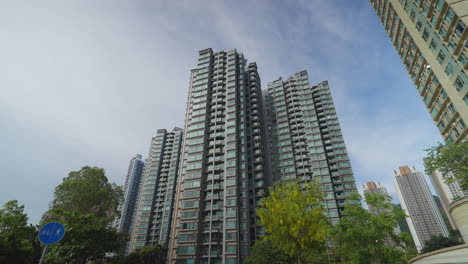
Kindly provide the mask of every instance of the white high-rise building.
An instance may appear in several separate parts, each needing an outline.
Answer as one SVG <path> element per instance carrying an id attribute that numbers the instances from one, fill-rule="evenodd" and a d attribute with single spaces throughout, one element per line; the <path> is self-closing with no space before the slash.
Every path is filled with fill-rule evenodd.
<path id="1" fill-rule="evenodd" d="M 448 237 L 449 234 L 446 226 L 429 189 L 429 187 L 424 178 L 424 175 L 413 167 L 404 166 L 394 171 L 396 190 L 403 209 L 407 215 L 406 220 L 408 224 L 412 237 L 419 253 L 423 249 L 425 241 L 429 240 L 431 237 L 441 235 Z"/>
<path id="2" fill-rule="evenodd" d="M 453 229 L 458 229 L 449 211 L 449 206 L 455 199 L 466 196 L 467 194 L 463 192 L 458 181 L 455 181 L 449 184 L 444 181 L 448 178 L 453 178 L 452 172 L 444 176 L 439 170 L 434 170 L 429 176 L 433 186 L 440 200 L 445 213 L 447 216 Z"/>

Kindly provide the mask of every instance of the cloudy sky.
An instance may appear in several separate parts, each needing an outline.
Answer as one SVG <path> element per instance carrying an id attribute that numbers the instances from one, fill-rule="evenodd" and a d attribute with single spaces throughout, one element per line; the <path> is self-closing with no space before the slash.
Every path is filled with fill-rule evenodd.
<path id="1" fill-rule="evenodd" d="M 367 0 L 240 1 L 78 0 L 18 1 L 2 1 L 0 11 L 0 174 L 0 204 L 15 198 L 25 206 L 31 222 L 36 224 L 52 199 L 54 189 L 70 171 L 86 165 L 103 167 L 112 182 L 123 183 L 129 160 L 136 152 L 147 156 L 150 140 L 157 129 L 183 126 L 190 68 L 195 67 L 198 51 L 210 47 L 216 50 L 235 48 L 243 53 L 249 61 L 257 61 L 264 88 L 266 83 L 280 77 L 287 77 L 301 70 L 307 70 L 313 83 L 329 80 L 358 186 L 369 180 L 381 181 L 393 195 L 392 170 L 401 165 L 414 165 L 422 171 L 423 149 L 436 144 L 441 138 L 382 27 Z"/>

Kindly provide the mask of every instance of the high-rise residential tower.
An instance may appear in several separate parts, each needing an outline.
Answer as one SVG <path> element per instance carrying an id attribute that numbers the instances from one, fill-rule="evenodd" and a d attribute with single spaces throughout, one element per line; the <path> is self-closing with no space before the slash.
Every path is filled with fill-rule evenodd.
<path id="1" fill-rule="evenodd" d="M 314 85 L 310 85 L 307 71 L 302 71 L 285 80 L 281 78 L 268 84 L 268 93 L 264 97 L 269 134 L 271 169 L 273 181 L 280 181 L 298 179 L 303 181 L 316 180 L 322 184 L 325 192 L 324 207 L 333 224 L 337 223 L 344 209 L 345 199 L 353 192 L 357 191 L 355 182 L 335 108 L 327 81 Z"/>
<path id="2" fill-rule="evenodd" d="M 260 80 L 255 63 L 248 63 L 243 55 L 235 50 L 214 52 L 210 48 L 199 52 L 198 66 L 191 73 L 181 159 L 181 170 L 178 181 L 174 216 L 169 247 L 169 263 L 186 264 L 229 264 L 240 263 L 249 253 L 249 248 L 261 232 L 257 224 L 256 207 L 265 190 L 265 170 L 264 129 L 262 116 Z"/>
<path id="3" fill-rule="evenodd" d="M 373 194 L 378 193 L 384 195 L 389 195 L 386 188 L 382 186 L 381 186 L 379 182 L 370 181 L 363 185 L 363 191 L 364 195 L 367 194 Z M 379 214 L 390 211 L 390 209 L 387 209 L 377 208 L 366 202 L 366 204 L 368 209 L 371 214 Z M 389 236 L 385 239 L 385 244 L 388 246 L 397 246 Z M 397 235 L 401 233 L 401 229 L 397 225 L 392 232 Z M 387 203 L 391 204 L 390 197 L 387 201 Z"/>
<path id="4" fill-rule="evenodd" d="M 379 193 L 383 195 L 388 195 L 387 189 L 385 187 L 381 186 L 379 182 L 370 181 L 363 185 L 363 192 L 364 194 L 368 194 Z M 370 213 L 375 214 L 381 213 L 382 212 L 378 209 L 373 207 L 373 206 L 366 203 L 367 206 Z"/>
<path id="5" fill-rule="evenodd" d="M 452 229 L 457 229 L 456 223 L 454 221 L 449 211 L 449 206 L 455 199 L 463 197 L 468 194 L 463 192 L 460 186 L 459 181 L 455 181 L 449 184 L 445 183 L 446 176 L 442 174 L 439 170 L 434 171 L 428 175 L 437 194 L 440 199 L 443 209 L 451 225 Z M 448 178 L 453 178 L 451 173 L 449 173 Z"/>
<path id="6" fill-rule="evenodd" d="M 458 143 L 466 139 L 468 134 L 468 78 L 466 72 L 468 68 L 468 31 L 466 27 L 468 23 L 468 0 L 370 0 L 389 37 L 409 74 L 434 121 L 446 142 L 453 143 Z"/>
<path id="7" fill-rule="evenodd" d="M 404 166 L 394 171 L 396 190 L 403 209 L 407 215 L 406 219 L 413 239 L 415 243 L 416 247 L 419 252 L 423 249 L 425 241 L 429 240 L 433 236 L 441 235 L 448 237 L 448 230 L 434 200 L 422 173 L 418 171 L 413 167 Z"/>
<path id="8" fill-rule="evenodd" d="M 171 226 L 174 204 L 174 200 L 176 183 L 179 171 L 179 161 L 182 142 L 183 131 L 179 128 L 175 128 L 170 132 L 164 129 L 159 129 L 156 136 L 152 138 L 149 154 L 145 163 L 144 176 L 140 186 L 140 196 L 131 241 L 131 251 L 135 250 L 144 246 L 151 245 L 168 243 Z"/>
<path id="9" fill-rule="evenodd" d="M 123 202 L 119 206 L 119 210 L 121 213 L 120 217 L 115 221 L 115 226 L 119 232 L 131 234 L 133 225 L 135 218 L 137 206 L 139 195 L 139 189 L 142 176 L 143 172 L 144 163 L 141 155 L 138 154 L 131 158 L 126 178 L 124 188 L 124 197 Z M 127 245 L 124 251 L 125 254 L 127 254 L 129 249 L 129 245 Z"/>

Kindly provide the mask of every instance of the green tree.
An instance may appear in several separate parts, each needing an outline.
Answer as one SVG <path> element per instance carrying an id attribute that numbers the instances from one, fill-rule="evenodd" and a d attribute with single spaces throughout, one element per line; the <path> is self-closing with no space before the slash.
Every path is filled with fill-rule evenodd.
<path id="1" fill-rule="evenodd" d="M 442 174 L 446 175 L 450 172 L 453 172 L 453 177 L 446 178 L 446 182 L 450 183 L 456 180 L 460 180 L 461 186 L 464 190 L 468 191 L 468 141 L 457 144 L 446 144 L 446 145 L 439 143 L 439 145 L 426 149 L 427 155 L 428 155 L 425 160 L 426 162 L 426 174 L 431 174 L 437 168 Z"/>
<path id="2" fill-rule="evenodd" d="M 118 205 L 122 198 L 122 192 L 120 188 L 114 184 L 109 183 L 103 169 L 87 167 L 83 167 L 80 171 L 76 171 L 70 172 L 69 176 L 63 179 L 63 182 L 55 188 L 54 199 L 49 210 L 44 214 L 42 222 L 58 221 L 64 224 L 66 231 L 64 238 L 58 243 L 50 246 L 46 259 L 47 263 L 67 263 L 76 264 L 84 263 L 91 261 L 98 263 L 105 259 L 106 253 L 117 252 L 122 248 L 125 243 L 126 235 L 118 233 L 116 229 L 110 227 L 113 220 L 117 214 L 118 209 Z"/>
<path id="3" fill-rule="evenodd" d="M 361 196 L 355 192 L 348 198 L 348 202 L 345 206 L 344 214 L 339 223 L 333 228 L 332 233 L 333 239 L 335 246 L 334 251 L 337 258 L 343 263 L 357 263 L 387 264 L 406 263 L 410 256 L 407 254 L 412 251 L 407 247 L 409 240 L 408 235 L 404 233 L 398 235 L 394 233 L 394 229 L 398 226 L 398 222 L 406 216 L 403 211 L 396 208 L 390 202 L 390 196 L 379 194 L 365 194 L 366 203 L 381 213 L 376 214 L 372 214 L 360 205 Z M 390 240 L 394 246 L 385 243 Z"/>
<path id="4" fill-rule="evenodd" d="M 272 246 L 270 242 L 263 240 L 257 240 L 251 249 L 251 252 L 248 258 L 245 260 L 244 264 L 292 264 L 296 262 L 296 260 L 290 256 L 286 254 L 280 250 Z"/>
<path id="5" fill-rule="evenodd" d="M 315 260 L 311 257 L 324 256 L 325 248 L 325 242 L 329 226 L 327 217 L 324 215 L 321 203 L 323 199 L 323 192 L 321 187 L 317 182 L 304 183 L 300 183 L 296 181 L 290 182 L 280 182 L 270 189 L 270 195 L 261 201 L 260 206 L 257 210 L 261 225 L 267 234 L 263 238 L 271 243 L 273 247 L 297 259 L 298 263 L 318 261 L 322 264 L 323 259 Z"/>
<path id="6" fill-rule="evenodd" d="M 167 264 L 167 249 L 168 251 L 167 245 L 154 245 L 152 246 L 146 246 L 141 248 L 127 256 L 122 258 L 122 260 L 118 263 L 125 264 Z"/>
<path id="7" fill-rule="evenodd" d="M 118 212 L 118 206 L 123 196 L 122 188 L 113 183 L 109 183 L 104 171 L 104 169 L 94 167 L 92 168 L 87 166 L 78 171 L 73 171 L 69 173 L 68 177 L 64 178 L 62 183 L 55 188 L 54 199 L 51 204 L 51 209 L 61 209 L 67 211 L 76 212 L 84 214 L 92 214 L 97 217 L 102 218 L 108 218 L 110 222 Z"/>
<path id="8" fill-rule="evenodd" d="M 424 242 L 424 246 L 421 253 L 425 253 L 433 251 L 444 248 L 455 246 L 463 243 L 460 242 L 456 240 L 458 239 L 452 236 L 448 237 L 447 237 L 440 235 L 436 236 L 433 236 L 428 240 Z"/>
<path id="9" fill-rule="evenodd" d="M 6 202 L 1 210 L 0 208 L 0 263 L 31 263 L 35 261 L 37 256 L 37 250 L 38 252 L 36 237 L 37 233 L 35 227 L 28 225 L 28 218 L 24 210 L 24 205 L 18 205 L 18 200 L 14 200 Z"/>

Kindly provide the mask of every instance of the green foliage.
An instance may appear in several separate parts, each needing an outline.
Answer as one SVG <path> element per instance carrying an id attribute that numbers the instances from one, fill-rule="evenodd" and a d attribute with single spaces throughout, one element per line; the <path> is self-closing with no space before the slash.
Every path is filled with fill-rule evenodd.
<path id="1" fill-rule="evenodd" d="M 146 246 L 136 251 L 125 257 L 118 263 L 123 264 L 167 264 L 167 251 L 168 249 L 166 245 L 155 245 L 153 246 Z"/>
<path id="2" fill-rule="evenodd" d="M 31 263 L 36 261 L 39 249 L 36 237 L 37 233 L 35 227 L 28 225 L 28 218 L 24 211 L 24 205 L 18 205 L 18 201 L 13 200 L 6 203 L 0 211 L 0 263 Z"/>
<path id="3" fill-rule="evenodd" d="M 291 264 L 297 261 L 283 252 L 276 248 L 267 241 L 263 240 L 257 240 L 251 249 L 251 253 L 249 257 L 245 260 L 244 264 Z"/>
<path id="4" fill-rule="evenodd" d="M 113 228 L 109 227 L 106 219 L 96 217 L 91 214 L 82 214 L 78 212 L 60 211 L 53 212 L 60 215 L 65 227 L 66 232 L 64 237 L 59 243 L 49 246 L 49 250 L 46 257 L 47 263 L 53 264 L 68 263 L 82 263 L 86 261 L 97 261 L 105 258 L 106 253 L 114 252 L 120 249 L 125 243 L 127 235 L 119 233 Z"/>
<path id="5" fill-rule="evenodd" d="M 396 208 L 390 203 L 390 197 L 379 194 L 365 195 L 366 202 L 375 209 L 379 214 L 372 214 L 360 205 L 361 196 L 355 192 L 348 198 L 349 200 L 345 207 L 344 214 L 340 221 L 332 230 L 332 234 L 335 245 L 335 256 L 343 263 L 393 263 L 406 263 L 411 254 L 405 253 L 411 250 L 406 246 L 410 240 L 406 232 L 396 236 L 393 229 L 398 226 L 398 222 L 406 216 L 403 211 Z M 386 244 L 389 239 L 394 246 Z"/>
<path id="6" fill-rule="evenodd" d="M 66 230 L 65 236 L 60 242 L 49 247 L 46 259 L 47 263 L 72 263 L 85 263 L 89 261 L 96 263 L 103 263 L 106 253 L 116 252 L 122 248 L 125 243 L 126 235 L 118 233 L 116 229 L 110 226 L 117 213 L 119 203 L 122 198 L 122 190 L 114 184 L 109 183 L 103 169 L 87 167 L 83 167 L 80 171 L 71 172 L 68 177 L 64 178 L 63 182 L 55 188 L 54 197 L 51 207 L 44 215 L 42 221 L 44 225 L 46 222 L 57 221 L 63 223 Z"/>
<path id="7" fill-rule="evenodd" d="M 428 240 L 424 243 L 424 248 L 422 249 L 422 253 L 425 253 L 433 251 L 444 248 L 455 246 L 463 243 L 460 242 L 456 240 L 458 239 L 452 236 L 448 238 L 444 236 L 440 235 L 438 236 L 433 236 Z"/>
<path id="8" fill-rule="evenodd" d="M 280 182 L 270 189 L 270 196 L 261 201 L 261 206 L 257 210 L 260 219 L 260 223 L 267 235 L 262 238 L 270 242 L 271 246 L 295 258 L 300 262 L 306 261 L 310 262 L 312 256 L 323 256 L 328 229 L 328 219 L 323 213 L 321 202 L 323 198 L 323 193 L 320 185 L 316 182 L 304 183 L 294 182 Z"/>
<path id="9" fill-rule="evenodd" d="M 94 167 L 94 168 L 85 166 L 79 171 L 73 171 L 69 173 L 68 177 L 64 178 L 62 183 L 55 188 L 54 199 L 51 204 L 52 209 L 60 209 L 73 212 L 77 212 L 83 214 L 92 214 L 100 218 L 107 218 L 111 221 L 118 211 L 118 206 L 123 196 L 121 188 L 113 183 L 109 183 L 103 169 Z"/>
<path id="10" fill-rule="evenodd" d="M 450 183 L 458 179 L 460 180 L 462 188 L 468 191 L 468 141 L 457 144 L 440 144 L 431 148 L 426 149 L 428 157 L 425 159 L 426 163 L 426 173 L 431 174 L 437 168 L 442 174 L 447 175 L 447 173 L 452 172 L 454 176 L 453 178 L 447 178 L 445 182 Z"/>

